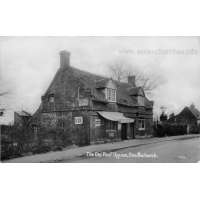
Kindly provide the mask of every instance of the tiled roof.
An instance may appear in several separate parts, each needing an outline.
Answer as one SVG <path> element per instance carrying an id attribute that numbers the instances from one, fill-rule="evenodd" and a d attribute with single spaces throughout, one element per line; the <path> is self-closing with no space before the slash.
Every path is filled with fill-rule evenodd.
<path id="1" fill-rule="evenodd" d="M 102 79 L 104 80 L 97 81 L 95 87 L 98 88 L 105 88 L 109 80 L 110 79 Z"/>
<path id="2" fill-rule="evenodd" d="M 141 89 L 141 87 L 133 87 L 131 88 L 130 88 L 127 90 L 129 95 L 138 95 Z"/>
<path id="3" fill-rule="evenodd" d="M 145 96 L 145 107 L 148 108 L 152 108 L 153 106 L 153 105 L 152 101 L 149 101 Z"/>
<path id="4" fill-rule="evenodd" d="M 91 72 L 87 72 L 73 67 L 70 67 L 73 72 L 74 72 L 75 76 L 79 76 L 77 77 L 80 78 L 86 86 L 90 88 L 91 85 L 95 86 L 93 85 L 95 84 L 96 86 L 96 82 L 108 79 L 108 77 L 106 77 L 90 73 Z"/>
<path id="5" fill-rule="evenodd" d="M 108 102 L 106 98 L 105 99 L 105 94 L 98 89 L 98 88 L 102 88 L 105 87 L 108 82 L 110 78 L 94 74 L 72 67 L 69 67 L 71 72 L 82 82 L 85 86 L 86 87 L 91 89 L 91 93 L 93 97 L 93 99 L 98 101 Z M 121 104 L 129 106 L 138 106 L 138 103 L 136 99 L 132 96 L 130 96 L 130 92 L 131 90 L 131 94 L 135 94 L 140 91 L 138 90 L 142 88 L 140 87 L 134 87 L 130 84 L 113 80 L 117 88 L 116 96 L 116 100 L 118 104 Z M 145 98 L 145 107 L 150 108 L 152 108 L 152 104 Z"/>
<path id="6" fill-rule="evenodd" d="M 198 119 L 200 119 L 200 113 L 198 109 L 190 107 L 187 107 L 194 116 Z"/>

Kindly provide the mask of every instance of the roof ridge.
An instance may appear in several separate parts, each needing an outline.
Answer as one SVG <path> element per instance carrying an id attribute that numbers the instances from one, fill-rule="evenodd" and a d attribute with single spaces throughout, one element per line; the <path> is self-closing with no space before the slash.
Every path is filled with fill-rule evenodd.
<path id="1" fill-rule="evenodd" d="M 72 76 L 73 74 L 76 79 L 77 77 L 79 81 L 85 86 L 86 85 L 81 79 L 77 73 L 72 69 L 74 68 L 69 65 L 70 72 L 72 73 Z"/>
<path id="2" fill-rule="evenodd" d="M 86 71 L 75 67 L 69 66 L 73 69 L 75 69 L 89 74 L 101 77 L 104 79 L 100 80 L 101 81 L 107 79 L 111 79 L 116 82 L 122 84 L 129 85 L 133 87 L 134 88 L 140 87 L 142 86 L 138 86 L 134 87 L 130 84 L 125 82 L 121 82 L 116 80 L 111 77 L 108 77 L 101 75 Z"/>
<path id="3" fill-rule="evenodd" d="M 83 70 L 80 69 L 75 67 L 70 66 L 73 70 L 73 68 L 87 73 L 88 73 L 92 75 L 98 76 L 104 78 L 109 79 L 109 77 L 106 77 L 102 75 L 97 74 Z"/>
<path id="4" fill-rule="evenodd" d="M 198 119 L 200 119 L 200 111 L 196 108 L 192 108 L 188 106 L 185 107 L 188 108 L 193 115 Z M 196 115 L 197 113 L 193 113 L 195 112 L 199 112 L 198 113 L 198 116 Z"/>

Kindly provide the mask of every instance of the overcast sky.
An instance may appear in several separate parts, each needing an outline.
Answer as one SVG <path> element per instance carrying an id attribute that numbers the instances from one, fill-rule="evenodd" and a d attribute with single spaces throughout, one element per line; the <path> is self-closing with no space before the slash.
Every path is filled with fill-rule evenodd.
<path id="1" fill-rule="evenodd" d="M 125 60 L 130 63 L 133 67 L 137 67 L 141 69 L 156 70 L 157 74 L 166 82 L 153 92 L 153 95 L 149 96 L 149 100 L 154 100 L 155 104 L 154 109 L 154 116 L 160 115 L 160 105 L 166 105 L 168 114 L 174 111 L 176 115 L 186 106 L 190 106 L 192 101 L 200 111 L 200 43 L 197 37 L 0 37 L 0 56 L 1 78 L 7 83 L 5 87 L 16 87 L 12 96 L 8 99 L 4 99 L 3 105 L 7 105 L 13 103 L 5 113 L 5 117 L 0 117 L 0 122 L 8 122 L 13 120 L 14 112 L 24 109 L 32 113 L 36 111 L 41 102 L 41 97 L 47 89 L 60 65 L 59 51 L 63 50 L 67 50 L 71 52 L 71 66 L 94 73 L 106 76 L 108 75 L 107 64 L 119 58 Z M 150 50 L 152 54 L 119 53 L 124 50 L 130 50 L 134 51 L 143 50 Z M 163 53 L 157 54 L 158 50 L 163 51 L 170 50 L 170 53 L 164 54 Z M 183 50 L 185 54 L 188 50 L 192 51 L 188 55 L 184 55 Z M 180 55 L 177 51 L 181 51 Z"/>

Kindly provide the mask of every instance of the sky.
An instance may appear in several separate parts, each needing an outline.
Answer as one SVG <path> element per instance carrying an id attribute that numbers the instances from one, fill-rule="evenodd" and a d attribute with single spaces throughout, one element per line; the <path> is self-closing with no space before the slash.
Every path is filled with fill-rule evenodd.
<path id="1" fill-rule="evenodd" d="M 156 71 L 157 75 L 165 82 L 152 92 L 147 98 L 154 101 L 154 117 L 158 117 L 161 113 L 160 107 L 164 105 L 168 108 L 166 111 L 168 115 L 173 111 L 177 115 L 185 106 L 189 106 L 193 102 L 200 111 L 200 40 L 196 37 L 0 37 L 0 80 L 5 83 L 3 87 L 8 88 L 12 88 L 12 94 L 6 98 L 0 100 L 0 106 L 7 107 L 4 117 L 0 117 L 0 123 L 7 123 L 13 120 L 14 116 L 14 111 L 26 110 L 34 114 L 41 102 L 41 97 L 46 91 L 56 72 L 60 66 L 60 60 L 59 51 L 66 50 L 71 52 L 70 62 L 71 66 L 93 73 L 105 76 L 109 76 L 108 65 L 117 59 L 126 60 L 134 68 L 138 68 L 142 70 L 146 69 L 149 71 Z"/>

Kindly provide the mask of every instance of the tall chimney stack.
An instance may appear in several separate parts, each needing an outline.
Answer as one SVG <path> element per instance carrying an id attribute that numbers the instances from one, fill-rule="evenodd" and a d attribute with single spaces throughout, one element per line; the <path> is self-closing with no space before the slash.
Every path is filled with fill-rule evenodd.
<path id="1" fill-rule="evenodd" d="M 128 79 L 128 83 L 132 85 L 134 87 L 136 87 L 135 78 L 137 78 L 133 75 L 131 76 L 129 76 Z"/>
<path id="2" fill-rule="evenodd" d="M 60 51 L 60 68 L 65 67 L 70 64 L 70 55 L 71 53 L 66 50 L 62 50 L 64 51 Z"/>

